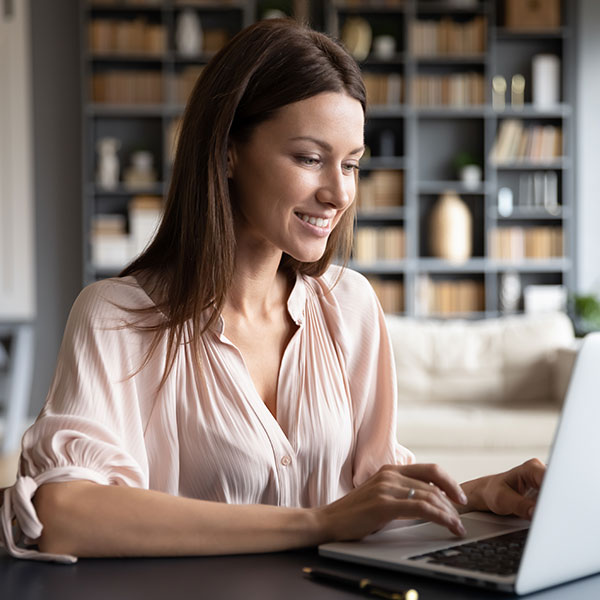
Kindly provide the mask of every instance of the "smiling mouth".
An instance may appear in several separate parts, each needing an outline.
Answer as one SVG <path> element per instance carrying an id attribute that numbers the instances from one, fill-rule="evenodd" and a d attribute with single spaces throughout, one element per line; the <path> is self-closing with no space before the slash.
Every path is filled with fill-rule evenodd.
<path id="1" fill-rule="evenodd" d="M 324 229 L 329 229 L 331 221 L 330 219 L 326 219 L 319 217 L 315 217 L 300 213 L 296 212 L 296 216 L 305 222 L 317 227 Z"/>

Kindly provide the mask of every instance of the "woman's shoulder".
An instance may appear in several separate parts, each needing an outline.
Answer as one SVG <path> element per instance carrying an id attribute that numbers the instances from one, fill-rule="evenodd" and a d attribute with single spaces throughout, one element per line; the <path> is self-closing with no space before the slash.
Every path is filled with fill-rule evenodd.
<path id="1" fill-rule="evenodd" d="M 95 322 L 114 319 L 121 320 L 141 309 L 150 309 L 155 306 L 154 304 L 134 277 L 129 276 L 121 278 L 115 277 L 98 281 L 88 285 L 81 290 L 72 306 L 70 319 L 76 318 L 85 320 L 89 322 Z"/>
<path id="2" fill-rule="evenodd" d="M 360 306 L 371 305 L 375 299 L 374 290 L 366 277 L 360 273 L 349 268 L 334 264 L 331 264 L 322 276 L 317 279 L 325 295 L 332 295 L 340 305 L 355 305 Z"/>
<path id="3" fill-rule="evenodd" d="M 365 276 L 349 268 L 336 265 L 331 265 L 320 277 L 308 278 L 309 286 L 314 289 L 319 302 L 325 312 L 336 315 L 336 319 L 342 322 L 347 326 L 358 325 L 357 318 L 361 323 L 370 322 L 377 318 L 378 306 L 377 298 L 371 285 Z"/>

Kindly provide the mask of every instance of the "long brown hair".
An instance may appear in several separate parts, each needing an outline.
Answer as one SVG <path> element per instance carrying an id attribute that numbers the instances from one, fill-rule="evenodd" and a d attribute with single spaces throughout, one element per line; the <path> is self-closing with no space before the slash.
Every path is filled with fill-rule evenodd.
<path id="1" fill-rule="evenodd" d="M 132 309 L 133 313 L 161 312 L 165 317 L 160 323 L 141 327 L 142 320 L 130 326 L 154 330 L 156 334 L 141 369 L 156 349 L 164 333 L 168 333 L 166 365 L 160 387 L 164 384 L 173 365 L 178 345 L 183 341 L 185 323 L 191 319 L 192 340 L 198 357 L 200 337 L 218 318 L 233 278 L 236 246 L 233 211 L 227 181 L 227 153 L 230 140 L 246 140 L 258 124 L 269 119 L 283 106 L 326 92 L 343 92 L 359 101 L 365 111 L 366 95 L 359 68 L 354 60 L 338 42 L 291 19 L 261 20 L 238 33 L 206 66 L 195 85 L 184 112 L 168 196 L 162 221 L 154 239 L 145 251 L 121 272 L 119 276 L 150 274 L 157 294 L 156 308 Z M 349 208 L 331 234 L 322 258 L 312 263 L 300 262 L 285 254 L 281 266 L 295 272 L 315 276 L 322 275 L 337 254 L 347 263 L 351 249 L 354 210 Z"/>

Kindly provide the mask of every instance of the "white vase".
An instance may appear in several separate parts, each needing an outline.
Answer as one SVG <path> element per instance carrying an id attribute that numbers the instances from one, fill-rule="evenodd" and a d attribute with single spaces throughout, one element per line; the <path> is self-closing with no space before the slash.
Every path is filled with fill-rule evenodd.
<path id="1" fill-rule="evenodd" d="M 462 182 L 466 189 L 470 190 L 474 190 L 478 188 L 481 182 L 482 176 L 482 171 L 480 166 L 475 164 L 464 165 L 460 170 L 460 178 Z"/>
<path id="2" fill-rule="evenodd" d="M 175 40 L 178 53 L 184 56 L 196 56 L 202 53 L 203 39 L 203 34 L 199 17 L 195 11 L 191 9 L 185 9 L 178 15 L 176 29 Z"/>
<path id="3" fill-rule="evenodd" d="M 454 192 L 448 191 L 441 196 L 434 206 L 430 218 L 430 244 L 432 255 L 456 263 L 460 263 L 470 259 L 472 252 L 472 216 L 466 203 Z"/>

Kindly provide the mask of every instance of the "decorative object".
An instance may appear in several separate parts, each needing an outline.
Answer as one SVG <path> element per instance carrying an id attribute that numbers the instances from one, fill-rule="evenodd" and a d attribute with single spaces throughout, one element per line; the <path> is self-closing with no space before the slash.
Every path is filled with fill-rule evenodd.
<path id="1" fill-rule="evenodd" d="M 467 190 L 473 190 L 478 188 L 481 183 L 482 175 L 482 169 L 476 157 L 467 152 L 461 152 L 454 158 L 454 164 L 458 177 Z"/>
<path id="2" fill-rule="evenodd" d="M 557 55 L 549 54 L 536 54 L 532 60 L 532 101 L 535 106 L 540 109 L 551 107 L 559 103 L 560 99 L 560 60 Z"/>
<path id="3" fill-rule="evenodd" d="M 504 110 L 505 106 L 505 97 L 506 93 L 507 85 L 506 79 L 500 75 L 495 75 L 492 80 L 492 103 L 493 109 L 499 111 Z"/>
<path id="4" fill-rule="evenodd" d="M 178 15 L 177 20 L 175 37 L 177 52 L 183 56 L 197 56 L 202 52 L 203 40 L 203 34 L 200 20 L 196 12 L 191 9 L 184 9 Z"/>
<path id="5" fill-rule="evenodd" d="M 506 0 L 505 9 L 505 21 L 507 29 L 523 31 L 543 31 L 554 30 L 560 27 L 561 23 L 560 8 L 560 0 Z"/>
<path id="6" fill-rule="evenodd" d="M 549 312 L 565 312 L 567 308 L 567 291 L 564 285 L 529 285 L 524 288 L 524 311 L 529 314 Z"/>
<path id="7" fill-rule="evenodd" d="M 514 271 L 508 271 L 501 274 L 499 295 L 500 307 L 502 313 L 508 314 L 516 312 L 518 309 L 521 296 L 521 282 L 519 273 Z"/>
<path id="8" fill-rule="evenodd" d="M 372 30 L 368 21 L 360 17 L 351 17 L 346 20 L 342 29 L 341 38 L 342 42 L 355 59 L 359 61 L 365 60 L 368 56 L 370 51 L 372 38 Z"/>
<path id="9" fill-rule="evenodd" d="M 394 57 L 396 49 L 396 39 L 391 35 L 378 35 L 373 42 L 373 51 L 376 58 L 383 60 L 390 60 Z"/>
<path id="10" fill-rule="evenodd" d="M 97 140 L 96 148 L 98 155 L 96 181 L 97 185 L 105 189 L 110 190 L 115 189 L 119 183 L 119 171 L 120 165 L 117 153 L 121 145 L 121 141 L 113 137 L 104 137 Z"/>
<path id="11" fill-rule="evenodd" d="M 503 217 L 507 217 L 511 215 L 513 211 L 514 202 L 512 189 L 507 187 L 503 187 L 498 190 L 498 214 Z"/>
<path id="12" fill-rule="evenodd" d="M 512 76 L 511 85 L 511 107 L 515 110 L 523 110 L 524 104 L 525 78 L 520 74 L 516 74 Z"/>
<path id="13" fill-rule="evenodd" d="M 429 232 L 431 251 L 433 256 L 445 259 L 455 263 L 460 263 L 469 259 L 472 252 L 472 217 L 467 204 L 453 191 L 449 190 L 444 192 L 434 206 L 430 216 L 430 228 Z"/>
<path id="14" fill-rule="evenodd" d="M 153 186 L 157 180 L 155 171 L 153 167 L 153 156 L 151 152 L 142 150 L 133 153 L 131 156 L 131 165 L 125 170 L 124 177 L 124 181 L 127 187 L 136 188 L 144 188 Z"/>

